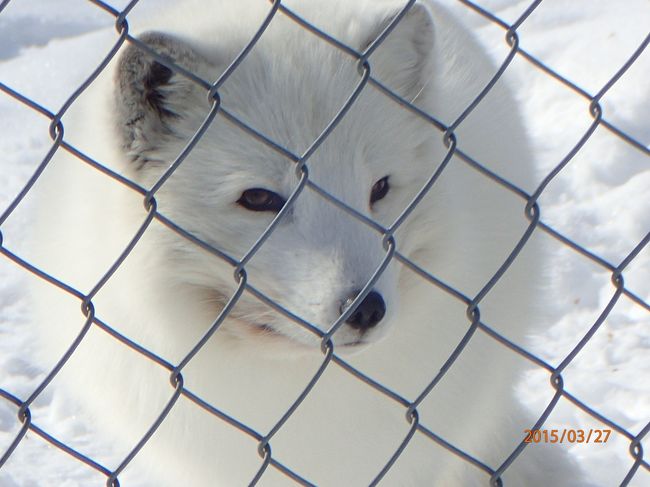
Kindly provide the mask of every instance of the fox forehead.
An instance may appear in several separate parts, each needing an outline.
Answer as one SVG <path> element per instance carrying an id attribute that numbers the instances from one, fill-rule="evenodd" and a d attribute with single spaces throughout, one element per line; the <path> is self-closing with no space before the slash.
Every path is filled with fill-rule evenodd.
<path id="1" fill-rule="evenodd" d="M 432 132 L 406 117 L 400 126 L 387 127 L 376 121 L 381 116 L 387 116 L 386 110 L 377 110 L 376 115 L 370 117 L 364 108 L 356 104 L 310 156 L 305 160 L 309 173 L 309 179 L 331 190 L 334 183 L 343 192 L 367 191 L 375 180 L 390 174 L 407 182 L 421 177 L 421 168 L 409 163 L 415 156 L 418 146 L 425 140 L 434 136 Z M 267 117 L 261 116 L 251 126 L 257 131 L 292 153 L 294 157 L 276 151 L 242 129 L 218 116 L 190 156 L 192 164 L 221 186 L 231 186 L 235 191 L 258 185 L 279 191 L 295 187 L 299 180 L 296 168 L 304 153 L 318 138 L 323 129 L 314 120 L 299 122 L 302 117 L 309 119 L 307 115 L 296 113 L 297 109 L 287 107 L 286 117 L 293 115 L 291 126 L 261 123 Z M 229 112 L 237 114 L 237 106 L 230 108 L 226 91 L 223 101 Z M 280 115 L 276 111 L 267 120 Z M 363 93 L 358 102 L 363 101 Z"/>
<path id="2" fill-rule="evenodd" d="M 320 66 L 298 72 L 274 66 L 274 74 L 266 73 L 256 80 L 255 75 L 265 63 L 274 64 L 273 58 L 259 60 L 258 66 L 242 65 L 227 81 L 220 92 L 222 107 L 242 122 L 291 153 L 291 156 L 281 154 L 241 128 L 218 119 L 211 128 L 211 142 L 225 152 L 222 156 L 236 161 L 239 168 L 250 166 L 251 170 L 264 172 L 285 171 L 293 165 L 291 159 L 300 159 L 309 151 L 310 176 L 320 177 L 322 171 L 357 171 L 364 166 L 371 174 L 388 169 L 394 164 L 399 164 L 400 171 L 409 172 L 410 164 L 402 164 L 419 145 L 436 136 L 435 130 L 369 84 L 360 86 L 361 78 L 356 69 L 356 65 L 343 58 L 340 67 L 333 67 L 340 73 L 341 83 L 321 83 L 317 77 L 328 78 L 327 68 Z M 323 134 L 343 110 L 345 115 L 335 122 L 333 129 L 323 138 Z M 353 104 L 347 106 L 349 97 L 360 90 Z M 311 151 L 313 144 L 318 144 L 317 150 Z M 308 76 L 309 70 L 317 74 Z"/>

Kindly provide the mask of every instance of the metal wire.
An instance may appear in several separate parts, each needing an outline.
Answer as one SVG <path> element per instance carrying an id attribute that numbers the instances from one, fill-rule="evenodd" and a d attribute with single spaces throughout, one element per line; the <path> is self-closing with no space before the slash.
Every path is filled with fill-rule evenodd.
<path id="1" fill-rule="evenodd" d="M 26 398 L 0 388 L 0 400 L 16 409 L 19 432 L 0 457 L 0 469 L 30 431 L 58 449 L 105 476 L 107 486 L 119 487 L 119 476 L 165 420 L 181 396 L 214 417 L 257 441 L 261 463 L 250 484 L 255 485 L 271 467 L 301 486 L 314 484 L 272 456 L 272 440 L 312 391 L 328 367 L 338 367 L 380 395 L 404 409 L 408 432 L 370 485 L 378 485 L 417 434 L 485 473 L 489 485 L 502 485 L 502 475 L 516 460 L 527 445 L 522 440 L 502 463 L 494 469 L 420 422 L 418 408 L 452 367 L 475 335 L 484 334 L 503 347 L 549 373 L 554 395 L 531 428 L 540 428 L 562 398 L 630 441 L 629 449 L 633 463 L 620 485 L 630 485 L 640 469 L 650 472 L 641 443 L 650 430 L 650 423 L 635 435 L 565 390 L 562 375 L 603 324 L 618 301 L 626 297 L 650 313 L 650 304 L 625 286 L 624 272 L 650 241 L 649 232 L 620 263 L 612 263 L 584 247 L 543 221 L 538 201 L 551 181 L 566 168 L 600 126 L 650 160 L 650 148 L 605 118 L 600 101 L 638 59 L 650 43 L 650 34 L 594 95 L 551 68 L 520 46 L 518 29 L 532 16 L 542 0 L 533 1 L 512 24 L 472 1 L 458 0 L 458 8 L 468 8 L 503 30 L 509 51 L 492 77 L 452 123 L 447 125 L 402 97 L 373 77 L 371 56 L 413 6 L 415 0 L 410 0 L 363 53 L 358 51 L 309 22 L 277 0 L 270 1 L 268 13 L 245 47 L 217 80 L 210 82 L 177 64 L 129 34 L 128 16 L 139 0 L 133 0 L 121 11 L 99 0 L 87 1 L 114 19 L 118 38 L 91 75 L 70 95 L 55 114 L 17 90 L 0 81 L 0 91 L 50 122 L 51 147 L 26 184 L 0 215 L 0 256 L 79 300 L 85 321 L 76 338 L 44 379 Z M 210 108 L 199 129 L 154 185 L 149 190 L 108 168 L 69 143 L 64 134 L 63 115 L 102 72 L 126 41 L 205 91 Z M 21 203 L 59 150 L 65 150 L 115 183 L 142 196 L 145 210 L 142 224 L 122 252 L 87 295 L 35 266 L 4 245 L 2 226 Z M 175 365 L 115 330 L 95 314 L 93 299 L 120 267 L 155 219 L 190 244 L 206 251 L 232 267 L 236 289 L 217 318 L 191 350 Z M 33 422 L 31 406 L 78 348 L 93 326 L 169 373 L 171 385 L 169 400 L 142 437 L 114 470 L 73 449 Z M 155 195 L 179 168 L 217 116 L 295 165 L 298 182 L 284 207 L 242 257 L 233 256 L 188 231 L 159 211 Z M 182 371 L 216 332 L 243 295 L 248 294 L 321 339 L 322 363 L 293 403 L 267 432 L 259 432 L 196 395 L 184 385 Z M 325 332 L 287 309 L 248 282 L 246 266 L 286 218 L 305 187 L 381 236 L 386 254 L 350 306 Z M 220 86 L 236 71 L 277 16 L 284 16 L 313 36 L 357 62 L 359 79 L 328 124 L 302 155 L 298 155 L 237 117 L 221 104 Z M 365 88 L 372 87 L 431 126 L 448 148 L 445 155 L 410 202 L 387 228 L 337 198 L 310 179 L 308 162 L 352 108 Z M 467 307 L 467 329 L 437 373 L 413 400 L 407 399 L 338 356 L 331 337 L 363 301 L 390 262 L 403 266 Z M 393 235 L 442 176 L 454 156 L 474 171 L 520 199 L 528 225 L 504 261 L 476 295 L 470 297 L 424 269 L 400 252 Z M 545 232 L 578 255 L 610 273 L 614 292 L 603 311 L 556 368 L 496 331 L 481 318 L 480 304 L 499 281 L 535 232 Z M 585 106 L 593 120 L 588 128 L 531 194 L 462 151 L 455 132 L 482 102 L 515 59 L 523 59 L 585 100 Z M 0 1 L 0 13 L 12 2 Z"/>

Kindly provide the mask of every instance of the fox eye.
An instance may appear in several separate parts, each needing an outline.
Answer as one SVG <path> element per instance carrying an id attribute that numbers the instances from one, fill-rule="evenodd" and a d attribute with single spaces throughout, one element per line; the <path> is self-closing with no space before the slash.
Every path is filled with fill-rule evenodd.
<path id="1" fill-rule="evenodd" d="M 249 210 L 259 212 L 266 211 L 278 213 L 287 201 L 285 199 L 276 193 L 262 188 L 250 188 L 252 189 L 245 190 L 237 201 L 238 204 Z"/>
<path id="2" fill-rule="evenodd" d="M 389 181 L 389 176 L 385 176 L 374 184 L 371 190 L 370 201 L 371 206 L 377 201 L 382 199 L 386 196 L 390 189 Z"/>

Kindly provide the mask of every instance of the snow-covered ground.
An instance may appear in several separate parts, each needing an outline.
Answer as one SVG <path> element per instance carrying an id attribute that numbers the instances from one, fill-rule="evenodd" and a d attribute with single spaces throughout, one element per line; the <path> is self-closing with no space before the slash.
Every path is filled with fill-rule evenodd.
<path id="1" fill-rule="evenodd" d="M 650 47 L 602 98 L 603 118 L 641 143 L 638 149 L 600 126 L 563 171 L 553 179 L 541 197 L 542 221 L 617 267 L 650 231 L 650 83 Z M 12 0 L 0 14 L 0 81 L 55 113 L 104 56 L 116 38 L 112 16 L 87 0 Z M 650 0 L 544 0 L 518 30 L 521 47 L 592 95 L 598 93 L 648 35 L 650 27 Z M 566 390 L 635 436 L 650 422 L 650 311 L 623 295 L 594 336 L 563 373 Z M 535 339 L 531 351 L 557 367 L 594 323 L 615 292 L 610 272 L 557 241 L 547 238 L 553 254 L 545 284 L 554 296 L 546 332 Z M 589 113 L 589 101 L 518 56 L 505 75 L 518 92 L 535 145 L 540 168 L 540 180 L 568 154 L 593 121 Z M 26 273 L 0 255 L 0 388 L 25 400 L 45 375 L 29 358 L 35 356 L 27 326 Z M 10 204 L 50 148 L 48 120 L 0 91 L 0 214 Z M 103 476 L 28 433 L 0 472 L 1 487 L 103 485 Z M 630 440 L 613 432 L 607 443 L 566 445 L 591 475 L 594 485 L 619 485 L 634 462 L 628 451 Z M 78 440 L 77 445 L 111 464 L 110 453 L 95 451 L 87 431 L 74 421 L 74 413 L 59 406 L 56 396 L 46 390 L 34 412 Z M 499 61 L 508 53 L 503 31 L 455 0 L 444 0 L 471 24 Z M 650 299 L 650 249 L 647 245 L 624 270 L 625 287 L 648 303 Z M 550 417 L 548 428 L 600 428 L 605 427 L 564 399 Z M 528 406 L 540 413 L 550 399 L 547 374 L 531 373 L 519 390 Z M 20 430 L 14 405 L 0 397 L 0 456 L 4 453 Z M 478 3 L 509 23 L 515 21 L 532 2 L 528 0 L 484 0 Z M 25 222 L 12 217 L 0 227 L 8 249 L 25 235 Z M 134 10 L 135 17 L 148 15 L 170 1 L 142 0 Z M 630 485 L 650 485 L 650 474 L 642 466 Z M 128 4 L 124 0 L 108 2 L 119 9 Z M 645 437 L 645 450 L 650 451 L 650 441 Z"/>

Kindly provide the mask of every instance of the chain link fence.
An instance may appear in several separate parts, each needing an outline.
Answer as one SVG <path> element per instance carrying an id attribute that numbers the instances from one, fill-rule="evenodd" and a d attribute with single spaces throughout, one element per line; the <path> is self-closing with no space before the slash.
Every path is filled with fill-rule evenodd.
<path id="1" fill-rule="evenodd" d="M 339 366 L 386 398 L 405 409 L 409 433 L 372 483 L 378 483 L 391 468 L 416 434 L 422 436 L 486 473 L 486 481 L 499 486 L 501 476 L 528 446 L 523 440 L 501 465 L 491 467 L 418 422 L 418 406 L 454 364 L 475 334 L 484 334 L 549 374 L 555 394 L 531 429 L 541 429 L 561 399 L 567 400 L 602 426 L 627 439 L 632 462 L 620 485 L 633 485 L 641 471 L 650 472 L 650 465 L 644 455 L 642 442 L 650 429 L 650 422 L 639 431 L 629 431 L 564 388 L 563 373 L 596 334 L 619 301 L 630 300 L 644 313 L 650 313 L 650 304 L 641 296 L 626 287 L 625 272 L 650 242 L 650 232 L 619 262 L 610 262 L 543 221 L 538 202 L 547 187 L 571 162 L 598 129 L 606 130 L 650 162 L 650 151 L 645 144 L 608 119 L 601 101 L 644 52 L 650 41 L 649 34 L 620 68 L 595 92 L 586 91 L 520 46 L 520 31 L 543 1 L 539 0 L 530 3 L 514 22 L 506 22 L 476 2 L 459 0 L 453 8 L 470 10 L 502 30 L 508 51 L 497 71 L 484 88 L 453 123 L 447 125 L 404 99 L 372 76 L 368 58 L 386 38 L 414 3 L 406 3 L 403 10 L 364 52 L 359 52 L 306 21 L 277 0 L 269 3 L 268 15 L 248 44 L 218 80 L 207 81 L 162 56 L 129 33 L 129 15 L 139 0 L 131 1 L 122 11 L 100 0 L 87 0 L 114 21 L 118 39 L 95 70 L 55 113 L 0 80 L 0 91 L 15 103 L 24 105 L 50 122 L 51 148 L 22 189 L 0 215 L 0 255 L 23 271 L 33 274 L 75 297 L 82 305 L 85 321 L 84 328 L 57 364 L 28 396 L 0 388 L 0 401 L 15 408 L 19 430 L 9 445 L 0 445 L 0 468 L 7 462 L 29 432 L 106 477 L 107 485 L 119 485 L 120 475 L 164 421 L 181 396 L 258 441 L 260 467 L 250 484 L 258 483 L 268 469 L 276 469 L 298 484 L 311 485 L 309 481 L 276 459 L 271 452 L 273 438 L 300 406 L 328 367 Z M 150 188 L 143 187 L 109 169 L 69 144 L 64 134 L 63 116 L 124 45 L 129 43 L 137 46 L 149 55 L 205 90 L 212 105 L 203 124 L 157 182 Z M 121 185 L 141 195 L 146 211 L 146 218 L 128 246 L 89 293 L 85 294 L 41 270 L 3 244 L 6 234 L 3 225 L 21 203 L 58 151 L 67 151 Z M 95 314 L 93 299 L 124 261 L 155 219 L 193 245 L 216 256 L 232 266 L 237 288 L 206 335 L 180 363 L 171 363 L 119 333 Z M 181 165 L 216 116 L 223 117 L 266 146 L 294 163 L 299 182 L 283 209 L 242 258 L 235 258 L 205 242 L 158 211 L 156 197 L 159 190 Z M 119 341 L 168 371 L 173 388 L 169 402 L 138 443 L 116 468 L 111 469 L 66 444 L 32 420 L 31 407 L 74 353 L 91 327 L 99 327 Z M 381 234 L 386 252 L 384 260 L 344 314 L 325 332 L 295 315 L 247 282 L 246 266 L 273 233 L 305 188 L 311 188 L 341 210 Z M 182 371 L 217 330 L 244 293 L 252 295 L 273 309 L 321 338 L 322 364 L 302 393 L 270 431 L 256 431 L 232 416 L 207 403 L 184 386 Z M 308 161 L 347 114 L 361 92 L 370 85 L 437 129 L 447 148 L 447 155 L 416 197 L 389 228 L 380 225 L 321 188 L 309 178 Z M 219 89 L 247 56 L 277 16 L 287 16 L 311 34 L 358 61 L 359 77 L 357 85 L 344 104 L 305 153 L 297 154 L 256 130 L 221 105 Z M 391 260 L 407 267 L 466 306 L 469 323 L 468 331 L 425 390 L 414 401 L 405 398 L 358 370 L 337 354 L 331 338 L 370 291 Z M 499 269 L 476 296 L 467 296 L 420 267 L 396 247 L 394 233 L 441 176 L 453 155 L 462 159 L 467 165 L 520 199 L 525 206 L 528 227 Z M 481 320 L 480 303 L 501 278 L 527 243 L 533 232 L 545 232 L 578 255 L 611 275 L 612 295 L 607 304 L 587 332 L 575 337 L 577 343 L 556 367 L 503 336 Z M 591 124 L 532 192 L 527 192 L 462 151 L 456 140 L 457 130 L 489 93 L 513 62 L 525 60 L 545 75 L 574 92 L 592 119 Z M 16 0 L 0 1 L 0 19 L 3 10 Z"/>

